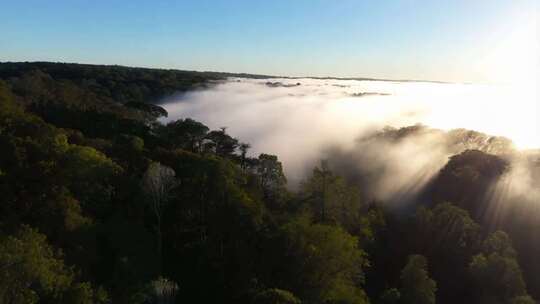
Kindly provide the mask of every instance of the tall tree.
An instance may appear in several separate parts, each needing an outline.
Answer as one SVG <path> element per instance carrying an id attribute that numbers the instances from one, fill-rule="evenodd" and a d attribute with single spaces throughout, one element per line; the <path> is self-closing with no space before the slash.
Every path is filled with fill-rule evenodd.
<path id="1" fill-rule="evenodd" d="M 163 210 L 169 199 L 170 192 L 176 184 L 175 173 L 172 168 L 164 166 L 157 162 L 153 162 L 149 166 L 143 177 L 143 188 L 148 197 L 149 205 L 156 219 L 157 243 L 157 247 L 158 257 L 160 261 L 159 266 L 159 271 L 161 274 L 162 267 L 161 263 L 162 259 L 162 224 Z"/>
<path id="2" fill-rule="evenodd" d="M 358 233 L 363 220 L 360 217 L 360 211 L 363 205 L 357 188 L 347 185 L 344 179 L 336 175 L 330 170 L 327 161 L 322 161 L 320 166 L 314 168 L 311 176 L 303 183 L 301 188 L 304 196 L 312 211 L 316 221 L 323 223 L 329 223 L 340 224 L 350 232 Z"/>
<path id="3" fill-rule="evenodd" d="M 435 294 L 437 289 L 437 283 L 429 277 L 427 261 L 425 257 L 420 255 L 410 255 L 406 266 L 402 269 L 401 276 L 402 286 L 401 291 L 402 299 L 405 304 L 433 304 L 436 302 L 436 298 Z"/>
<path id="4" fill-rule="evenodd" d="M 260 186 L 263 192 L 263 197 L 266 199 L 275 199 L 278 191 L 282 190 L 282 189 L 286 183 L 286 179 L 283 170 L 281 162 L 278 161 L 278 157 L 274 155 L 266 154 L 260 154 L 258 158 L 257 167 L 257 174 L 259 178 Z"/>
<path id="5" fill-rule="evenodd" d="M 521 269 L 516 259 L 516 253 L 507 234 L 501 231 L 497 231 L 488 237 L 483 243 L 482 253 L 474 256 L 469 266 L 469 268 L 478 292 L 475 301 L 482 303 L 509 303 L 513 301 L 523 301 L 528 298 L 526 288 Z"/>
<path id="6" fill-rule="evenodd" d="M 241 161 L 240 165 L 242 170 L 245 171 L 246 169 L 246 158 L 247 152 L 251 147 L 252 146 L 248 143 L 240 143 L 239 148 L 239 149 L 241 153 Z"/>

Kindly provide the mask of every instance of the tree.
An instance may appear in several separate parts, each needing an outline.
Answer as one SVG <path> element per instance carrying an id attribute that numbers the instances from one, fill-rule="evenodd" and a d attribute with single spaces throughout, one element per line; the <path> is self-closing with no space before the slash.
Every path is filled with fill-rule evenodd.
<path id="1" fill-rule="evenodd" d="M 528 296 L 517 296 L 510 301 L 510 304 L 533 304 L 537 303 L 532 297 Z"/>
<path id="2" fill-rule="evenodd" d="M 285 224 L 281 229 L 282 243 L 278 246 L 283 255 L 278 258 L 279 265 L 271 266 L 273 271 L 282 274 L 276 281 L 287 287 L 305 302 L 314 303 L 367 303 L 368 299 L 361 285 L 364 281 L 364 270 L 369 264 L 365 252 L 358 247 L 358 240 L 339 227 L 320 224 L 312 224 L 308 218 L 302 217 Z"/>
<path id="3" fill-rule="evenodd" d="M 177 283 L 166 278 L 160 277 L 145 285 L 132 296 L 129 302 L 133 304 L 171 304 L 175 303 L 179 291 L 179 287 Z"/>
<path id="4" fill-rule="evenodd" d="M 111 303 L 108 295 L 106 291 L 101 287 L 95 290 L 92 287 L 90 283 L 84 282 L 82 283 L 77 283 L 72 285 L 72 287 L 63 294 L 61 303 L 72 304 L 107 304 Z"/>
<path id="5" fill-rule="evenodd" d="M 281 162 L 278 161 L 278 157 L 274 155 L 264 154 L 260 154 L 258 158 L 257 170 L 257 175 L 259 179 L 260 188 L 263 190 L 263 199 L 274 199 L 277 197 L 278 191 L 281 191 L 286 183 L 286 179 L 283 171 Z"/>
<path id="6" fill-rule="evenodd" d="M 246 191 L 244 177 L 239 167 L 230 160 L 206 154 L 202 155 L 180 150 L 157 153 L 154 157 L 162 163 L 174 169 L 181 184 L 173 190 L 170 204 L 164 216 L 164 237 L 168 240 L 164 245 L 164 259 L 168 265 L 163 274 L 180 283 L 183 301 L 192 302 L 233 302 L 249 288 L 251 279 L 256 277 L 255 265 L 260 262 L 260 244 L 266 224 L 267 216 L 261 201 Z"/>
<path id="7" fill-rule="evenodd" d="M 47 300 L 63 303 L 104 303 L 108 301 L 105 291 L 94 292 L 89 283 L 77 283 L 73 272 L 70 268 L 65 266 L 61 257 L 48 243 L 45 236 L 27 226 L 22 226 L 15 235 L 0 238 L 0 303 L 36 303 L 41 300 Z"/>
<path id="8" fill-rule="evenodd" d="M 516 259 L 516 254 L 509 238 L 503 231 L 497 231 L 488 237 L 483 243 L 482 253 L 474 256 L 469 266 L 469 270 L 474 280 L 475 285 L 477 289 L 477 301 L 480 303 L 509 303 L 514 300 L 522 299 L 526 299 L 528 296 L 521 269 Z"/>
<path id="9" fill-rule="evenodd" d="M 516 258 L 517 254 L 512 245 L 512 242 L 509 236 L 503 231 L 499 230 L 491 234 L 483 243 L 482 252 L 486 254 L 496 253 L 504 257 L 511 258 Z"/>
<path id="10" fill-rule="evenodd" d="M 478 242 L 480 233 L 480 226 L 471 219 L 467 211 L 456 206 L 450 203 L 442 203 L 431 209 L 419 208 L 415 216 L 415 224 L 416 226 L 414 238 L 420 243 L 417 247 L 423 251 L 427 256 L 436 255 L 442 255 L 446 256 L 451 254 L 457 257 L 462 257 L 469 258 L 467 253 L 472 251 Z"/>
<path id="11" fill-rule="evenodd" d="M 329 223 L 340 224 L 349 231 L 359 234 L 363 221 L 368 218 L 360 219 L 360 211 L 363 206 L 360 197 L 360 193 L 356 188 L 348 186 L 343 178 L 334 174 L 329 168 L 326 161 L 322 161 L 320 167 L 315 167 L 311 175 L 301 186 L 302 192 L 315 217 L 316 221 L 323 223 Z"/>
<path id="12" fill-rule="evenodd" d="M 252 146 L 248 143 L 240 143 L 239 148 L 241 152 L 241 161 L 240 166 L 245 172 L 246 168 L 246 158 L 247 152 L 251 147 Z"/>
<path id="13" fill-rule="evenodd" d="M 141 102 L 128 102 L 124 104 L 124 106 L 136 109 L 149 116 L 148 122 L 156 119 L 160 117 L 166 117 L 168 116 L 168 112 L 163 108 L 157 105 Z"/>
<path id="14" fill-rule="evenodd" d="M 401 280 L 402 284 L 401 293 L 404 303 L 411 304 L 434 304 L 436 300 L 435 294 L 437 290 L 437 283 L 429 277 L 427 261 L 426 258 L 420 255 L 410 255 L 408 261 L 401 273 Z"/>
<path id="15" fill-rule="evenodd" d="M 10 236 L 3 238 L 0 244 L 0 297 L 2 303 L 36 303 L 40 297 L 35 287 L 42 289 L 47 293 L 53 293 L 55 290 L 67 288 L 72 280 L 72 276 L 65 267 L 62 260 L 57 257 L 50 246 L 46 242 L 45 236 L 26 226 L 23 226 L 16 236 Z"/>
<path id="16" fill-rule="evenodd" d="M 290 292 L 288 291 L 275 288 L 270 289 L 266 289 L 259 292 L 254 296 L 253 303 L 256 304 L 301 304 L 301 301 Z"/>
<path id="17" fill-rule="evenodd" d="M 111 206 L 110 203 L 115 191 L 115 178 L 122 173 L 123 169 L 103 153 L 91 147 L 66 144 L 65 150 L 60 151 L 59 170 L 58 178 L 61 178 L 61 182 L 69 187 L 68 188 L 81 203 L 84 210 L 96 216 L 104 216 Z"/>
<path id="18" fill-rule="evenodd" d="M 166 125 L 164 135 L 166 140 L 175 148 L 181 148 L 196 153 L 202 151 L 203 141 L 207 135 L 209 128 L 203 124 L 187 117 L 186 119 L 181 119 L 171 122 Z"/>
<path id="19" fill-rule="evenodd" d="M 215 130 L 208 133 L 205 138 L 209 141 L 206 145 L 206 150 L 213 151 L 217 155 L 221 157 L 230 157 L 234 152 L 238 146 L 238 140 L 230 136 L 226 133 L 226 129 L 227 128 L 223 127 L 219 130 Z"/>
<path id="20" fill-rule="evenodd" d="M 395 304 L 399 303 L 401 296 L 401 295 L 398 289 L 394 288 L 390 288 L 390 289 L 385 290 L 381 296 L 380 299 L 381 304 Z"/>
<path id="21" fill-rule="evenodd" d="M 473 256 L 481 245 L 480 226 L 472 220 L 467 211 L 449 203 L 441 203 L 430 209 L 422 207 L 417 210 L 409 237 L 404 245 L 409 247 L 409 251 L 424 255 L 430 262 L 430 273 L 439 286 L 437 292 L 440 299 L 451 299 L 457 302 L 473 292 L 471 284 L 462 284 L 469 278 L 467 266 Z"/>
<path id="22" fill-rule="evenodd" d="M 327 200 L 328 193 L 327 191 L 328 185 L 331 181 L 331 179 L 335 179 L 335 177 L 329 169 L 326 161 L 322 161 L 320 167 L 314 168 L 312 177 L 310 181 L 312 188 L 312 193 L 315 198 L 316 203 L 317 207 L 316 208 L 319 219 L 319 221 L 323 223 L 326 221 L 327 215 L 326 216 L 328 203 Z"/>
<path id="23" fill-rule="evenodd" d="M 499 156 L 488 154 L 478 150 L 467 150 L 459 154 L 452 156 L 448 162 L 441 170 L 432 183 L 430 191 L 435 202 L 451 202 L 469 211 L 474 219 L 480 219 L 488 212 L 489 204 L 483 199 L 489 191 L 491 187 L 509 168 L 509 161 Z"/>
<path id="24" fill-rule="evenodd" d="M 148 197 L 149 205 L 156 219 L 157 241 L 158 242 L 157 246 L 158 258 L 162 261 L 162 222 L 163 210 L 169 199 L 169 194 L 171 190 L 176 184 L 175 174 L 174 170 L 169 167 L 164 166 L 157 162 L 153 162 L 149 166 L 143 177 L 143 188 Z M 161 263 L 160 261 L 159 271 L 161 272 Z"/>

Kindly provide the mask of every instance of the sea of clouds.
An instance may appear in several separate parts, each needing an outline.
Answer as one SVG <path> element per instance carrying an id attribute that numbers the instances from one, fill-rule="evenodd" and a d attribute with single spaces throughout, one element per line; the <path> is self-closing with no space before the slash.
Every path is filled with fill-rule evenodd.
<path id="1" fill-rule="evenodd" d="M 436 132 L 428 132 L 397 144 L 364 141 L 360 140 L 389 125 L 396 128 L 420 124 L 445 131 L 460 128 L 474 130 L 511 139 L 518 148 L 540 148 L 539 113 L 535 87 L 421 82 L 375 81 L 299 78 L 281 78 L 263 79 L 230 78 L 207 89 L 188 92 L 167 98 L 162 104 L 170 115 L 165 121 L 189 117 L 205 123 L 212 129 L 227 127 L 227 132 L 241 141 L 251 143 L 250 154 L 255 156 L 261 153 L 276 154 L 283 163 L 290 185 L 296 186 L 319 161 L 337 155 L 359 155 L 354 162 L 345 164 L 377 175 L 374 184 L 369 187 L 378 199 L 388 199 L 395 194 L 420 188 L 444 165 L 455 150 L 449 150 L 440 134 Z M 520 176 L 527 175 L 520 166 Z"/>

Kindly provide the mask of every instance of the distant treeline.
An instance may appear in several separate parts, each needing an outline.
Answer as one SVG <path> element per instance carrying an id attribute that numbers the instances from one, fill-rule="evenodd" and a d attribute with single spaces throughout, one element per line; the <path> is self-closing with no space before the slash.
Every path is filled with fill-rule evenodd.
<path id="1" fill-rule="evenodd" d="M 510 163 L 503 157 L 490 153 L 480 132 L 456 132 L 452 140 L 464 142 L 468 149 L 453 156 L 409 212 L 394 212 L 383 203 L 366 200 L 360 183 L 353 178 L 336 174 L 331 161 L 322 161 L 304 180 L 297 191 L 289 191 L 279 157 L 265 153 L 252 157 L 249 153 L 250 144 L 240 142 L 224 129 L 214 130 L 187 117 L 163 125 L 156 120 L 168 113 L 153 102 L 182 91 L 207 87 L 211 81 L 221 80 L 224 74 L 53 63 L 2 63 L 0 73 L 0 303 L 325 303 L 476 303 L 527 304 L 540 295 L 540 242 L 540 214 L 539 207 L 502 202 L 505 218 L 484 217 L 486 210 L 503 211 L 486 207 L 482 199 L 489 187 L 509 170 Z M 386 129 L 376 136 L 395 142 L 422 129 L 415 127 L 394 130 Z M 493 144 L 505 148 L 507 143 L 496 140 Z"/>

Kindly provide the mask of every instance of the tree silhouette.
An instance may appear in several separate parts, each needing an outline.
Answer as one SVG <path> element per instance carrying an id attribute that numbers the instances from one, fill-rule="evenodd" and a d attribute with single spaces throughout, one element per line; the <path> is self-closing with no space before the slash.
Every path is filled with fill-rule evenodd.
<path id="1" fill-rule="evenodd" d="M 164 166 L 157 162 L 154 162 L 150 164 L 143 177 L 143 189 L 147 195 L 149 205 L 156 219 L 157 243 L 157 249 L 159 261 L 159 270 L 160 274 L 162 270 L 161 260 L 162 262 L 162 222 L 163 210 L 169 199 L 169 194 L 171 190 L 176 184 L 175 174 L 174 170 L 168 167 Z"/>

